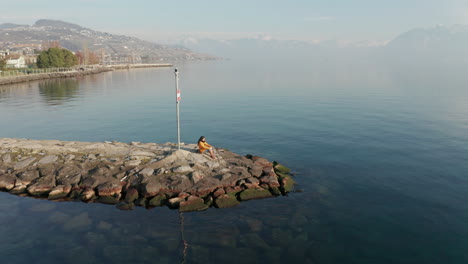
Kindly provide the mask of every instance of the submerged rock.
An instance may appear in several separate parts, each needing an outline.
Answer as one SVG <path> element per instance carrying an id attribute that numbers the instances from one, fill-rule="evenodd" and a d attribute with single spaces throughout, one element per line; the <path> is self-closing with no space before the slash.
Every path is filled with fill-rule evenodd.
<path id="1" fill-rule="evenodd" d="M 257 199 L 264 198 L 272 196 L 272 195 L 269 190 L 258 188 L 260 189 L 249 189 L 242 191 L 239 195 L 240 199 L 244 201 L 247 200 Z"/>
<path id="2" fill-rule="evenodd" d="M 274 167 L 275 172 L 278 173 L 288 174 L 290 173 L 290 169 L 280 164 L 276 164 Z"/>
<path id="3" fill-rule="evenodd" d="M 137 189 L 133 188 L 129 188 L 131 189 L 128 189 L 125 195 L 125 199 L 124 200 L 129 203 L 131 203 L 138 199 L 139 194 Z"/>
<path id="4" fill-rule="evenodd" d="M 167 197 L 163 194 L 159 194 L 157 195 L 148 201 L 148 205 L 151 206 L 160 206 L 164 205 L 167 200 Z"/>
<path id="5" fill-rule="evenodd" d="M 224 208 L 233 207 L 239 205 L 240 203 L 237 199 L 235 195 L 229 194 L 225 194 L 218 196 L 214 201 L 215 206 L 218 208 Z"/>

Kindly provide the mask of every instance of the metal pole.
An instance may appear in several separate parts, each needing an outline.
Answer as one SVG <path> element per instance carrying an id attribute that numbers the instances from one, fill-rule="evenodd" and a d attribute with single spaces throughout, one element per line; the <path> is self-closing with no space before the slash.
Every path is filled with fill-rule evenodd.
<path id="1" fill-rule="evenodd" d="M 179 103 L 180 103 L 178 83 L 178 70 L 179 69 L 175 68 L 175 72 L 176 90 L 176 104 L 177 122 L 177 130 L 178 146 L 179 151 L 180 149 L 180 118 Z"/>

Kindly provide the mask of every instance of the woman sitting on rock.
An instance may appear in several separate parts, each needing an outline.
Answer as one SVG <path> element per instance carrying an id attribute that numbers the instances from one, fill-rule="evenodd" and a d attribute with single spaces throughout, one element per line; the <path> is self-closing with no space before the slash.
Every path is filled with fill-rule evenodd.
<path id="1" fill-rule="evenodd" d="M 209 144 L 206 142 L 206 138 L 203 136 L 202 135 L 198 141 L 199 152 L 202 153 L 204 153 L 204 151 L 209 150 L 210 154 L 213 159 L 217 159 L 216 158 L 214 154 L 214 147 Z"/>

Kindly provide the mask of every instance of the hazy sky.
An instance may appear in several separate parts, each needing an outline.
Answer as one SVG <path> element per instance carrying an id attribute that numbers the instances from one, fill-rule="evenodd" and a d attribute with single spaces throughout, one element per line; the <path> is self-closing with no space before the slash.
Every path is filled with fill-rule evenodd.
<path id="1" fill-rule="evenodd" d="M 39 18 L 56 19 L 79 24 L 86 27 L 106 32 L 136 36 L 150 40 L 164 40 L 188 34 L 198 36 L 225 38 L 251 36 L 262 34 L 281 39 L 300 39 L 309 40 L 334 39 L 354 41 L 363 40 L 389 40 L 403 32 L 416 27 L 428 27 L 440 24 L 468 24 L 468 0 L 323 0 L 234 0 L 230 1 L 214 0 L 168 0 L 160 1 L 124 0 L 0 0 L 2 8 L 0 12 L 0 23 L 9 23 L 32 24 Z"/>

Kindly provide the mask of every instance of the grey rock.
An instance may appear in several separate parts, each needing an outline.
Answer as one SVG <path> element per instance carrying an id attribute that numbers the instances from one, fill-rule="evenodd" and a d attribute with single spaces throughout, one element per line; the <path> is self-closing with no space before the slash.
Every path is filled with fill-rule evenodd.
<path id="1" fill-rule="evenodd" d="M 71 154 L 67 155 L 66 155 L 64 159 L 64 160 L 66 163 L 72 161 L 75 157 L 75 155 Z"/>
<path id="2" fill-rule="evenodd" d="M 0 189 L 4 189 L 9 190 L 13 189 L 15 187 L 15 183 L 16 179 L 15 175 L 11 174 L 2 174 L 4 175 L 0 175 Z"/>
<path id="3" fill-rule="evenodd" d="M 190 154 L 190 158 L 196 163 L 202 164 L 206 162 L 207 160 L 207 158 L 202 154 L 196 153 L 192 153 L 194 154 Z"/>
<path id="4" fill-rule="evenodd" d="M 150 178 L 147 183 L 143 185 L 142 190 L 143 195 L 146 197 L 153 196 L 159 193 L 161 189 L 163 186 L 159 180 L 153 177 L 154 178 Z"/>
<path id="5" fill-rule="evenodd" d="M 77 173 L 79 174 L 70 175 L 60 176 L 57 177 L 57 183 L 61 185 L 69 185 L 74 186 L 78 184 L 81 180 L 81 174 Z"/>
<path id="6" fill-rule="evenodd" d="M 190 174 L 191 181 L 192 180 L 195 185 L 199 181 L 204 178 L 204 175 L 201 173 L 197 171 L 195 171 Z"/>
<path id="7" fill-rule="evenodd" d="M 127 161 L 123 164 L 126 166 L 136 167 L 136 166 L 140 165 L 142 161 L 140 160 L 130 160 L 128 161 Z"/>
<path id="8" fill-rule="evenodd" d="M 215 161 L 208 161 L 204 163 L 211 169 L 218 168 L 220 166 L 219 162 Z"/>
<path id="9" fill-rule="evenodd" d="M 10 163 L 12 160 L 10 154 L 5 154 L 2 159 L 4 163 Z"/>
<path id="10" fill-rule="evenodd" d="M 153 175 L 154 171 L 155 170 L 150 168 L 146 168 L 142 170 L 138 173 L 141 175 L 145 177 L 149 177 L 149 176 Z"/>
<path id="11" fill-rule="evenodd" d="M 25 171 L 18 174 L 17 175 L 17 180 L 16 185 L 29 185 L 31 182 L 40 177 L 39 172 L 36 170 L 28 170 L 30 171 Z"/>
<path id="12" fill-rule="evenodd" d="M 27 185 L 19 185 L 15 186 L 11 191 L 10 189 L 10 193 L 15 194 L 22 194 L 27 192 Z"/>
<path id="13" fill-rule="evenodd" d="M 55 178 L 52 174 L 47 176 L 41 177 L 36 180 L 27 188 L 28 192 L 29 193 L 34 196 L 40 196 L 46 194 L 55 187 Z"/>
<path id="14" fill-rule="evenodd" d="M 69 194 L 71 190 L 71 186 L 69 185 L 58 185 L 49 192 L 49 194 L 48 199 L 51 200 L 56 199 L 60 199 L 65 197 Z"/>
<path id="15" fill-rule="evenodd" d="M 154 174 L 156 175 L 160 175 L 165 173 L 166 169 L 165 171 L 165 168 L 158 168 L 160 169 L 156 169 Z"/>
<path id="16" fill-rule="evenodd" d="M 247 178 L 246 181 L 247 183 L 251 183 L 257 185 L 261 182 L 256 178 L 254 177 L 249 177 L 251 178 Z"/>
<path id="17" fill-rule="evenodd" d="M 105 183 L 98 185 L 97 188 L 98 195 L 102 197 L 103 196 L 117 196 L 121 193 L 122 187 L 121 185 L 116 183 L 110 182 L 105 182 Z"/>
<path id="18" fill-rule="evenodd" d="M 52 163 L 56 161 L 57 161 L 58 157 L 55 155 L 49 155 L 45 157 L 40 160 L 39 160 L 38 164 L 41 165 Z"/>
<path id="19" fill-rule="evenodd" d="M 31 164 L 32 162 L 36 160 L 37 159 L 33 157 L 29 157 L 31 158 L 28 158 L 24 160 L 17 162 L 15 166 L 14 165 L 14 170 L 20 170 L 25 168 Z"/>
<path id="20" fill-rule="evenodd" d="M 184 165 L 173 169 L 173 172 L 178 173 L 183 173 L 192 172 L 193 170 L 190 166 L 186 165 Z"/>
<path id="21" fill-rule="evenodd" d="M 168 200 L 168 205 L 172 208 L 177 208 L 179 206 L 180 202 L 184 201 L 185 199 L 186 198 L 179 197 L 175 197 Z"/>

